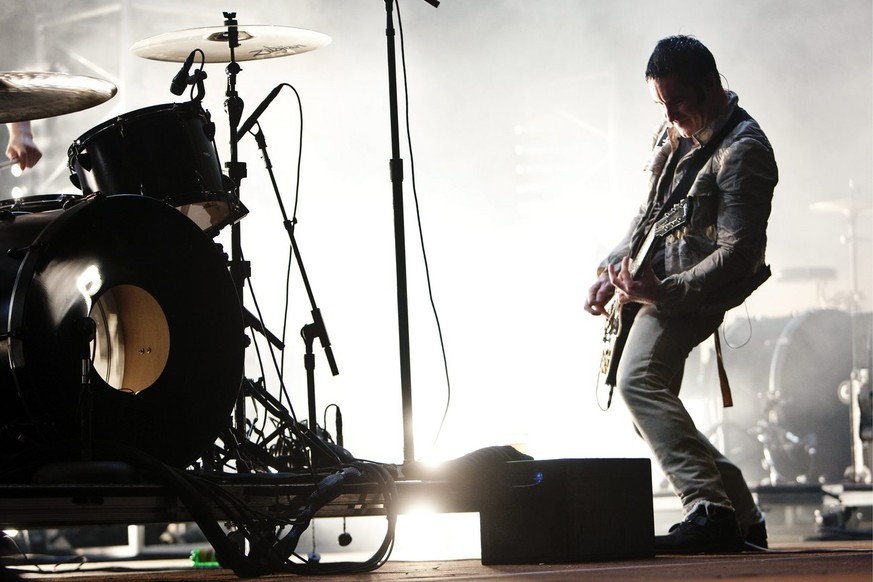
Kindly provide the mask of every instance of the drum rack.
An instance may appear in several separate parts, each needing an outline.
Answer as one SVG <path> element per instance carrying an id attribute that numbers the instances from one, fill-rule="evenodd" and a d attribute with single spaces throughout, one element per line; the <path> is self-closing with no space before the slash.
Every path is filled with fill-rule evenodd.
<path id="1" fill-rule="evenodd" d="M 161 523 L 178 523 L 195 521 L 191 512 L 168 486 L 157 484 L 63 484 L 29 485 L 0 485 L 0 527 L 23 529 L 103 525 L 119 525 Z M 268 484 L 263 476 L 251 479 L 235 474 L 219 485 L 220 489 L 251 509 L 278 517 L 294 517 L 305 505 L 307 499 L 314 490 L 311 475 L 272 475 Z M 440 513 L 478 512 L 481 505 L 476 493 L 470 488 L 447 481 L 401 481 L 396 482 L 398 496 L 396 506 L 397 513 L 410 513 L 424 505 Z M 318 517 L 357 517 L 386 515 L 386 505 L 377 482 L 366 482 L 345 484 L 340 494 L 319 511 Z M 219 504 L 206 500 L 216 520 L 230 519 Z"/>

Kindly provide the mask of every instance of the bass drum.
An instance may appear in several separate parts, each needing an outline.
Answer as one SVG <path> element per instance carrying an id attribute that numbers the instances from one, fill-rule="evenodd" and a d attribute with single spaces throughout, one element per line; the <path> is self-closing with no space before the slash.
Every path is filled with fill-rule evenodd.
<path id="1" fill-rule="evenodd" d="M 222 253 L 195 224 L 161 201 L 134 195 L 57 197 L 54 208 L 49 197 L 0 206 L 0 318 L 0 391 L 0 435 L 4 452 L 15 450 L 15 443 L 79 438 L 82 420 L 80 405 L 84 357 L 93 361 L 88 379 L 93 396 L 92 423 L 93 438 L 121 443 L 140 449 L 169 464 L 184 467 L 197 459 L 227 425 L 243 375 L 244 341 L 241 308 Z"/>
<path id="2" fill-rule="evenodd" d="M 766 480 L 775 474 L 785 484 L 798 481 L 837 483 L 842 482 L 845 469 L 851 465 L 851 433 L 848 405 L 840 399 L 840 384 L 849 378 L 852 370 L 853 325 L 849 313 L 831 308 L 806 312 L 794 317 L 753 321 L 749 332 L 749 321 L 742 320 L 725 328 L 726 344 L 737 345 L 749 337 L 748 344 L 740 349 L 724 349 L 725 366 L 735 394 L 736 407 L 725 411 L 725 454 L 740 466 L 749 481 Z M 855 316 L 867 322 L 855 326 L 862 332 L 869 327 L 869 315 Z M 862 338 L 856 338 L 856 345 L 865 345 Z M 765 466 L 767 456 L 774 472 Z"/>

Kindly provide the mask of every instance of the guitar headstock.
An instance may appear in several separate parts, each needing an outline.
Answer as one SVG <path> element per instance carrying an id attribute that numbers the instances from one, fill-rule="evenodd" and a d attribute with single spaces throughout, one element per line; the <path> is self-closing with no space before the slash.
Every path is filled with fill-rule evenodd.
<path id="1" fill-rule="evenodd" d="M 658 220 L 654 226 L 655 235 L 659 237 L 663 236 L 681 226 L 687 221 L 688 206 L 687 199 L 683 199 L 668 210 L 660 220 Z"/>

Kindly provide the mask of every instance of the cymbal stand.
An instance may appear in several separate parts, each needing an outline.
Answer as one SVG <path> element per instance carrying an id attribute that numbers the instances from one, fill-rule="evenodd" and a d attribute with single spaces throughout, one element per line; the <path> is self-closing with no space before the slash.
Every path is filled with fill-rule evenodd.
<path id="1" fill-rule="evenodd" d="M 863 391 L 871 389 L 870 369 L 860 365 L 857 342 L 858 312 L 857 307 L 860 297 L 857 281 L 857 266 L 856 262 L 857 246 L 855 224 L 858 213 L 850 203 L 848 208 L 844 213 L 848 223 L 847 241 L 848 245 L 850 285 L 851 291 L 849 306 L 852 359 L 852 368 L 849 379 L 841 386 L 849 398 L 852 465 L 846 469 L 845 476 L 849 481 L 857 483 L 871 483 L 871 468 L 866 466 L 863 441 L 860 434 L 861 414 L 860 397 Z M 855 191 L 850 181 L 850 195 Z"/>
<path id="2" fill-rule="evenodd" d="M 235 48 L 239 46 L 238 25 L 235 12 L 222 12 L 225 19 L 224 24 L 227 28 L 227 38 L 230 54 L 230 61 L 226 68 L 227 84 L 225 106 L 229 122 L 230 161 L 225 164 L 234 189 L 233 195 L 239 200 L 240 194 L 240 182 L 247 176 L 245 163 L 238 160 L 237 130 L 242 114 L 244 105 L 236 89 L 236 80 L 241 68 L 235 59 Z M 231 252 L 230 271 L 241 306 L 245 279 L 250 275 L 250 263 L 244 260 L 242 255 L 240 222 L 238 221 L 231 225 Z M 236 403 L 234 415 L 234 422 L 238 430 L 245 431 L 246 425 L 245 393 L 241 390 Z"/>

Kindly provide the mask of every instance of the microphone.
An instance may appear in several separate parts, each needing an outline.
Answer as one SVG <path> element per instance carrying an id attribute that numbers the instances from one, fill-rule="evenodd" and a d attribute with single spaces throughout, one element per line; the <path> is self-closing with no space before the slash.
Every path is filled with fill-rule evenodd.
<path id="1" fill-rule="evenodd" d="M 185 90 L 188 83 L 189 72 L 192 65 L 195 54 L 193 50 L 187 57 L 178 73 L 174 77 L 171 82 L 170 90 L 174 95 L 181 96 Z"/>
<path id="2" fill-rule="evenodd" d="M 269 105 L 276 97 L 284 85 L 283 83 L 274 88 L 262 102 L 258 106 L 252 114 L 242 125 L 237 132 L 236 139 L 238 141 L 253 127 L 259 117 L 262 115 Z"/>

